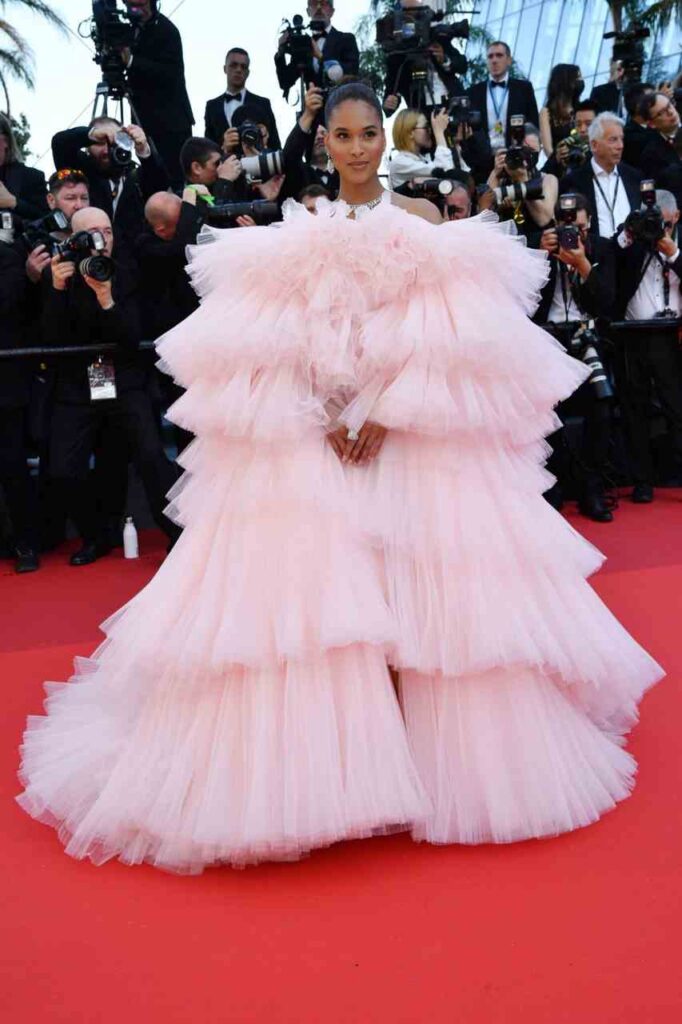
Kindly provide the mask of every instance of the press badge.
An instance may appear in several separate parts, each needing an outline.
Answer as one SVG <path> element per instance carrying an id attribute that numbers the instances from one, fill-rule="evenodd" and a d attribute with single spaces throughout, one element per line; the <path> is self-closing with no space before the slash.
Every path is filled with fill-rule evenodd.
<path id="1" fill-rule="evenodd" d="M 88 379 L 91 401 L 111 400 L 117 397 L 114 366 L 112 362 L 108 360 L 99 359 L 88 367 Z"/>

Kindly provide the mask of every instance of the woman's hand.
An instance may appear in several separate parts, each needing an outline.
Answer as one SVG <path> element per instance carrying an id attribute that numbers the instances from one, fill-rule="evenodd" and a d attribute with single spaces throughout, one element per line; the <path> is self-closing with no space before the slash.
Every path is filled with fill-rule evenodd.
<path id="1" fill-rule="evenodd" d="M 445 132 L 448 126 L 450 118 L 447 110 L 444 108 L 437 112 L 433 112 L 431 116 L 431 122 L 434 138 L 437 146 L 446 145 Z"/>
<path id="2" fill-rule="evenodd" d="M 342 457 L 342 461 L 358 465 L 365 465 L 372 461 L 380 452 L 388 432 L 386 428 L 380 424 L 368 421 L 363 426 L 359 432 L 357 439 L 347 439 Z"/>

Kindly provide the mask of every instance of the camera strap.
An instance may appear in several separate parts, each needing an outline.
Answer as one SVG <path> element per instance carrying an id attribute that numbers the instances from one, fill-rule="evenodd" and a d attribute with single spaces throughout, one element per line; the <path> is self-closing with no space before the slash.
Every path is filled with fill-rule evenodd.
<path id="1" fill-rule="evenodd" d="M 608 200 L 600 182 L 595 174 L 593 177 L 595 186 L 599 191 L 610 214 L 612 225 L 612 233 L 615 233 L 617 226 L 615 222 L 615 209 L 621 178 L 619 172 L 616 170 L 616 183 L 611 201 Z"/>
<path id="2" fill-rule="evenodd" d="M 668 310 L 670 303 L 670 265 L 667 260 L 664 259 L 658 251 L 653 254 L 658 261 L 661 268 L 663 279 L 663 289 L 664 309 Z"/>
<path id="3" fill-rule="evenodd" d="M 576 274 L 573 268 L 568 268 L 564 263 L 559 263 L 558 269 L 560 277 L 560 282 L 565 313 L 565 318 L 566 322 L 570 322 L 570 299 L 572 298 L 579 312 L 581 312 L 576 289 Z"/>

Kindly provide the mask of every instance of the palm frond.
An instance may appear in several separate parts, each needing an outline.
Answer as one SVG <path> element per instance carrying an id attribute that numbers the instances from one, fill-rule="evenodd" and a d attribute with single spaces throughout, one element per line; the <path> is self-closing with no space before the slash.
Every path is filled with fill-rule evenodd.
<path id="1" fill-rule="evenodd" d="M 659 0 L 649 7 L 643 12 L 639 14 L 639 20 L 648 26 L 660 29 L 665 29 L 673 19 L 677 25 L 682 25 L 682 2 L 679 0 Z"/>
<path id="2" fill-rule="evenodd" d="M 5 10 L 9 6 L 19 6 L 41 17 L 50 23 L 54 27 L 64 33 L 68 33 L 68 27 L 66 23 L 59 13 L 53 9 L 53 5 L 42 0 L 0 0 L 0 9 Z"/>
<path id="3" fill-rule="evenodd" d="M 0 32 L 8 37 L 16 49 L 22 51 L 28 51 L 29 49 L 28 44 L 16 29 L 9 22 L 4 19 L 0 18 Z"/>
<path id="4" fill-rule="evenodd" d="M 0 73 L 4 76 L 9 74 L 25 84 L 29 88 L 34 88 L 34 79 L 25 55 L 22 51 L 10 50 L 0 47 Z"/>

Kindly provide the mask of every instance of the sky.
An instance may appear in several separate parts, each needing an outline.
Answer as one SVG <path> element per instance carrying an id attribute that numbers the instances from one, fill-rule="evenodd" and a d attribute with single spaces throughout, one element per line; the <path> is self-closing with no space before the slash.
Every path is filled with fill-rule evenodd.
<path id="1" fill-rule="evenodd" d="M 305 0 L 164 0 L 159 7 L 179 28 L 183 41 L 187 85 L 196 121 L 195 134 L 203 134 L 203 114 L 206 101 L 225 91 L 225 77 L 222 71 L 226 50 L 235 45 L 247 49 L 251 56 L 251 76 L 247 85 L 251 92 L 271 98 L 282 140 L 294 124 L 296 108 L 286 104 L 277 83 L 273 59 L 282 19 L 305 13 Z M 12 114 L 26 113 L 32 132 L 29 147 L 33 155 L 28 162 L 51 172 L 50 140 L 53 134 L 72 125 L 88 124 L 100 69 L 92 61 L 93 48 L 89 40 L 79 40 L 70 35 L 65 37 L 38 18 L 9 4 L 5 14 L 30 43 L 35 57 L 35 90 L 31 91 L 13 81 L 9 82 Z M 368 0 L 337 0 L 333 25 L 341 31 L 353 30 L 359 17 L 368 11 Z M 92 8 L 89 0 L 58 0 L 54 5 L 76 34 L 79 22 L 89 18 Z"/>

